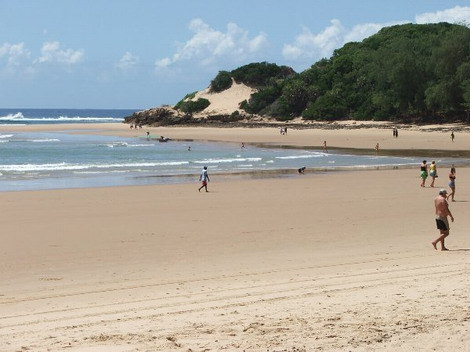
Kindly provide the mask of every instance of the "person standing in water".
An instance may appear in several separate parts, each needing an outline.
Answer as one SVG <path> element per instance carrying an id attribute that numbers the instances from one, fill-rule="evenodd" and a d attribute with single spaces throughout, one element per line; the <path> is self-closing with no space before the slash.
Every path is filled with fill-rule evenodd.
<path id="1" fill-rule="evenodd" d="M 201 189 L 204 188 L 205 188 L 205 191 L 208 192 L 207 185 L 208 182 L 210 181 L 207 170 L 207 166 L 204 166 L 204 167 L 199 178 L 199 179 L 202 183 L 202 186 L 198 189 L 199 193 Z"/>
<path id="2" fill-rule="evenodd" d="M 438 176 L 437 173 L 437 169 L 436 162 L 434 161 L 432 161 L 430 167 L 430 171 L 429 175 L 431 176 L 432 180 L 430 187 L 434 187 L 435 178 L 439 177 Z"/>
<path id="3" fill-rule="evenodd" d="M 449 186 L 451 189 L 452 193 L 449 194 L 447 198 L 448 200 L 451 196 L 452 198 L 452 202 L 454 202 L 455 190 L 456 168 L 455 170 L 454 164 L 453 166 L 452 164 L 449 175 Z"/>
<path id="4" fill-rule="evenodd" d="M 427 165 L 426 159 L 425 161 L 424 159 L 420 167 L 420 176 L 422 180 L 420 187 L 425 187 L 425 182 L 428 176 Z"/>
<path id="5" fill-rule="evenodd" d="M 437 228 L 440 232 L 440 236 L 436 240 L 432 242 L 433 247 L 437 250 L 437 243 L 441 242 L 441 250 L 444 251 L 448 250 L 445 246 L 444 240 L 449 234 L 450 226 L 447 217 L 449 216 L 452 222 L 454 222 L 454 218 L 452 214 L 449 209 L 447 201 L 447 191 L 444 189 L 440 189 L 438 197 L 435 198 L 435 204 L 436 224 Z"/>

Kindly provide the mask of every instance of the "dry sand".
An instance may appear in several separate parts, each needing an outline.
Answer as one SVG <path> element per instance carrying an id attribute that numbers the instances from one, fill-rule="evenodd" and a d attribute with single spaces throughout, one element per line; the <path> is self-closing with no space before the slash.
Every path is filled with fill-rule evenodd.
<path id="1" fill-rule="evenodd" d="M 455 218 L 447 244 L 449 252 L 434 251 L 430 242 L 437 237 L 433 216 L 433 201 L 438 189 L 419 188 L 418 170 L 365 171 L 299 175 L 290 178 L 222 181 L 213 176 L 209 193 L 197 193 L 198 184 L 167 185 L 0 193 L 1 241 L 0 262 L 0 351 L 278 351 L 469 351 L 470 347 L 469 236 L 470 169 L 460 167 L 457 171 L 457 202 L 450 204 Z M 436 132 L 403 131 L 398 143 L 380 129 L 353 131 L 292 131 L 281 137 L 275 129 L 226 129 L 154 128 L 151 132 L 177 138 L 318 145 L 325 135 L 338 146 L 362 147 L 380 138 L 398 148 L 429 149 L 428 140 L 435 149 L 451 149 L 449 136 Z M 116 125 L 106 127 L 108 133 L 128 135 L 144 133 Z M 464 136 L 458 134 L 453 148 L 469 148 Z M 442 169 L 436 187 L 446 187 L 445 173 Z"/>

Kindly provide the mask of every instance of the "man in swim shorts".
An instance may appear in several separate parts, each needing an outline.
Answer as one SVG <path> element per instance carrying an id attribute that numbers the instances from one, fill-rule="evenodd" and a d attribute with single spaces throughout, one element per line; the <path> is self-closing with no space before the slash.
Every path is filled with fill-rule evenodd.
<path id="1" fill-rule="evenodd" d="M 207 170 L 207 166 L 204 166 L 203 170 L 202 171 L 199 179 L 202 183 L 202 186 L 198 189 L 199 193 L 201 189 L 204 188 L 205 188 L 205 191 L 208 192 L 207 185 L 208 182 L 210 181 Z"/>
<path id="2" fill-rule="evenodd" d="M 436 224 L 437 228 L 440 232 L 440 236 L 436 240 L 432 242 L 433 247 L 437 250 L 437 243 L 441 242 L 441 250 L 444 251 L 449 250 L 445 247 L 444 240 L 449 234 L 450 226 L 447 218 L 449 215 L 452 222 L 455 220 L 449 209 L 447 199 L 447 191 L 444 189 L 440 189 L 438 197 L 435 198 L 435 202 Z"/>

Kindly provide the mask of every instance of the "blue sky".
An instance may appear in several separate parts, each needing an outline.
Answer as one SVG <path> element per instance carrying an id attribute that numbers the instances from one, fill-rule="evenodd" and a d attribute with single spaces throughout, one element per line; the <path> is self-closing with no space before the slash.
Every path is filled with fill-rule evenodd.
<path id="1" fill-rule="evenodd" d="M 397 0 L 393 1 L 365 0 L 136 0 L 0 0 L 0 108 L 147 108 L 164 104 L 174 104 L 187 93 L 205 88 L 220 70 L 230 70 L 250 62 L 265 61 L 292 66 L 298 73 L 323 57 L 329 57 L 333 50 L 350 41 L 359 41 L 375 33 L 382 27 L 402 23 L 430 23 L 435 22 L 470 23 L 470 1 L 420 0 Z"/>

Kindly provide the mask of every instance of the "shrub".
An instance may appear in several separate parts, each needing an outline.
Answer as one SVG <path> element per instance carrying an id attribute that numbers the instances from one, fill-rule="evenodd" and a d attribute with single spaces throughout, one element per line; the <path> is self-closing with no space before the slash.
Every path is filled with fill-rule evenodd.
<path id="1" fill-rule="evenodd" d="M 194 92 L 190 93 L 189 93 L 174 106 L 175 110 L 176 109 L 182 110 L 181 107 L 185 102 L 186 100 L 190 100 L 194 98 L 197 93 L 197 91 Z"/>
<path id="2" fill-rule="evenodd" d="M 199 98 L 196 102 L 191 100 L 187 101 L 183 101 L 179 109 L 186 113 L 190 114 L 201 111 L 208 107 L 210 104 L 209 100 L 203 98 Z"/>
<path id="3" fill-rule="evenodd" d="M 220 92 L 225 90 L 231 87 L 232 85 L 232 78 L 229 72 L 225 71 L 220 71 L 217 75 L 211 82 L 210 87 L 210 91 L 213 92 Z"/>

